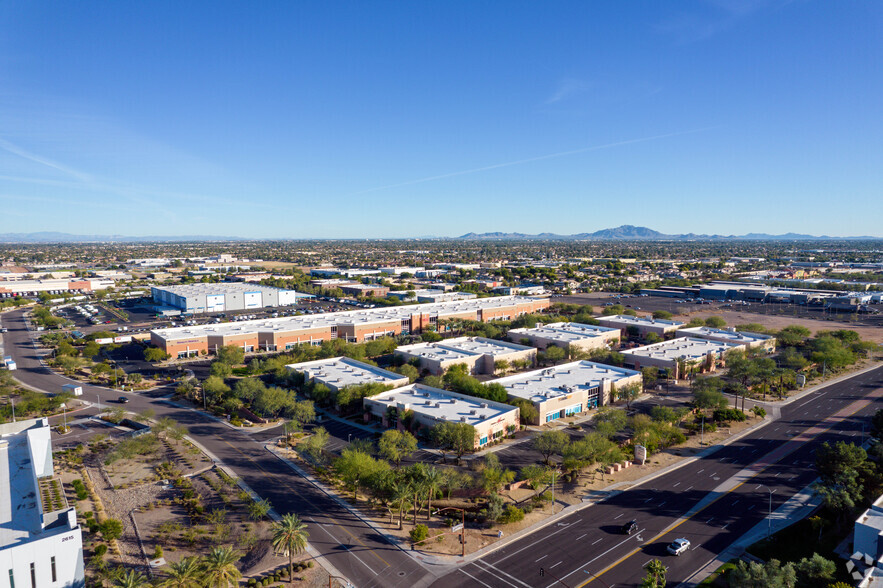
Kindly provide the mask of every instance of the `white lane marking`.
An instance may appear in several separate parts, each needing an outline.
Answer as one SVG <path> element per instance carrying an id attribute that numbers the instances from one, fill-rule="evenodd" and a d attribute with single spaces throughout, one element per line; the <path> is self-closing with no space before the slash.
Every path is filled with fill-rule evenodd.
<path id="1" fill-rule="evenodd" d="M 598 538 L 600 539 L 598 539 L 594 542 L 591 544 L 594 545 L 602 541 L 602 539 Z"/>
<path id="2" fill-rule="evenodd" d="M 711 522 L 714 518 L 715 517 L 710 518 L 706 523 L 706 525 L 710 524 Z"/>
<path id="3" fill-rule="evenodd" d="M 596 556 L 592 559 L 562 577 L 557 581 L 551 584 L 546 588 L 550 588 L 566 578 L 580 570 L 584 570 L 584 568 L 625 543 L 638 536 L 647 529 L 645 528 L 638 531 L 635 536 L 631 536 L 616 544 L 604 552 Z"/>
<path id="4" fill-rule="evenodd" d="M 576 538 L 576 540 L 579 540 L 587 535 L 587 533 L 584 534 Z"/>
<path id="5" fill-rule="evenodd" d="M 688 491 L 694 487 L 692 485 L 686 489 L 685 488 L 685 492 Z"/>
<path id="6" fill-rule="evenodd" d="M 621 513 L 615 517 L 614 518 L 613 520 L 615 520 L 623 516 L 624 513 Z"/>
<path id="7" fill-rule="evenodd" d="M 526 588 L 532 588 L 531 586 L 513 576 L 502 570 L 485 561 L 477 560 L 473 563 L 477 564 L 480 563 L 485 566 L 487 566 L 500 574 L 502 574 Z M 498 575 L 495 574 L 500 580 L 507 581 Z M 511 584 L 515 587 L 517 585 Z"/>
<path id="8" fill-rule="evenodd" d="M 731 506 L 734 506 L 740 502 L 740 500 L 736 500 Z"/>
<path id="9" fill-rule="evenodd" d="M 563 564 L 563 561 L 559 561 L 559 562 L 551 566 L 550 565 L 550 570 L 551 569 L 561 564 L 562 562 Z"/>
<path id="10" fill-rule="evenodd" d="M 548 557 L 548 554 L 545 555 L 536 560 L 535 559 L 535 563 L 540 561 L 545 558 Z"/>
<path id="11" fill-rule="evenodd" d="M 672 488 L 673 486 L 673 488 L 678 486 L 679 484 L 680 486 L 680 482 L 676 482 L 678 483 L 673 484 Z"/>
<path id="12" fill-rule="evenodd" d="M 696 473 L 698 474 L 704 472 L 702 471 L 706 471 L 703 469 L 705 468 L 701 469 Z"/>
<path id="13" fill-rule="evenodd" d="M 520 549 L 513 552 L 498 560 L 496 563 L 500 563 L 506 559 L 515 555 L 525 550 L 530 548 L 539 543 L 545 541 L 550 537 L 558 533 L 567 529 L 569 527 L 562 527 L 544 537 L 535 541 Z"/>
<path id="14" fill-rule="evenodd" d="M 756 505 L 752 505 L 746 510 L 752 510 L 755 506 Z"/>
<path id="15" fill-rule="evenodd" d="M 658 505 L 657 506 L 657 507 L 661 507 L 666 504 L 666 501 L 664 501 Z"/>
<path id="16" fill-rule="evenodd" d="M 691 548 L 693 549 L 690 550 L 694 550 L 698 548 L 701 544 L 698 544 Z"/>
<path id="17" fill-rule="evenodd" d="M 461 568 L 457 570 L 459 571 L 471 578 L 477 582 L 488 588 L 493 588 L 493 587 L 483 582 L 474 576 L 470 574 Z"/>
<path id="18" fill-rule="evenodd" d="M 716 471 L 715 473 L 710 474 L 710 477 L 714 477 L 716 475 Z"/>
<path id="19" fill-rule="evenodd" d="M 363 565 L 376 576 L 378 574 L 360 558 L 338 539 L 333 536 L 327 529 L 320 525 L 320 528 L 333 540 L 341 545 L 347 552 L 358 560 Z M 315 520 L 312 521 L 317 524 Z"/>

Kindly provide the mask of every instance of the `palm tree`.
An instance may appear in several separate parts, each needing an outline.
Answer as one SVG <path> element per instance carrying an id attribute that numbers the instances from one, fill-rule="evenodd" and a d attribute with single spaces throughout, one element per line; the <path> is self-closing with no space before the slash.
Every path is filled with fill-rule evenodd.
<path id="1" fill-rule="evenodd" d="M 146 577 L 142 574 L 133 570 L 129 570 L 128 572 L 118 577 L 113 584 L 114 588 L 144 588 L 149 585 Z"/>
<path id="2" fill-rule="evenodd" d="M 289 583 L 293 583 L 293 566 L 292 559 L 294 554 L 298 554 L 306 550 L 309 533 L 307 532 L 306 524 L 301 521 L 297 514 L 289 513 L 282 517 L 281 521 L 275 522 L 273 526 L 272 547 L 278 552 L 288 556 L 289 560 Z"/>
<path id="3" fill-rule="evenodd" d="M 668 569 L 660 560 L 654 559 L 647 563 L 643 568 L 648 572 L 641 584 L 642 588 L 653 588 L 664 587 L 666 584 L 666 573 Z"/>
<path id="4" fill-rule="evenodd" d="M 410 484 L 405 481 L 398 481 L 392 486 L 390 496 L 390 506 L 398 510 L 398 529 L 401 530 L 403 522 L 403 512 L 410 499 L 412 494 Z"/>
<path id="5" fill-rule="evenodd" d="M 427 520 L 430 520 L 431 514 L 431 501 L 433 497 L 442 485 L 443 479 L 442 473 L 435 467 L 430 466 L 426 470 L 424 478 L 425 487 L 428 493 Z"/>
<path id="6" fill-rule="evenodd" d="M 236 565 L 241 555 L 230 547 L 214 547 L 203 559 L 202 564 L 205 574 L 205 581 L 207 586 L 215 586 L 219 588 L 228 588 L 231 582 L 234 583 L 242 576 Z"/>
<path id="7" fill-rule="evenodd" d="M 198 588 L 204 583 L 203 569 L 197 557 L 187 557 L 178 562 L 170 563 L 167 570 L 168 577 L 159 585 L 163 588 Z"/>

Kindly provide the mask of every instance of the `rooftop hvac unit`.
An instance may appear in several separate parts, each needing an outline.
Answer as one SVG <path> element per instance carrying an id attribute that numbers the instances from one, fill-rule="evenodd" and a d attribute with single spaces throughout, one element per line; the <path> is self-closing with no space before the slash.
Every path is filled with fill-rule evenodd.
<path id="1" fill-rule="evenodd" d="M 461 422 L 467 422 L 467 417 L 465 416 L 461 416 L 460 419 Z"/>
<path id="2" fill-rule="evenodd" d="M 484 408 L 488 408 L 488 404 L 486 403 L 482 403 L 481 402 L 480 407 L 484 409 Z"/>
<path id="3" fill-rule="evenodd" d="M 432 405 L 432 401 L 430 400 L 426 400 L 425 402 L 425 406 L 430 406 Z"/>
<path id="4" fill-rule="evenodd" d="M 477 410 L 475 409 L 471 409 L 470 412 L 471 415 L 475 415 L 477 412 Z"/>
<path id="5" fill-rule="evenodd" d="M 435 402 L 434 404 L 434 408 L 440 408 L 440 402 Z"/>

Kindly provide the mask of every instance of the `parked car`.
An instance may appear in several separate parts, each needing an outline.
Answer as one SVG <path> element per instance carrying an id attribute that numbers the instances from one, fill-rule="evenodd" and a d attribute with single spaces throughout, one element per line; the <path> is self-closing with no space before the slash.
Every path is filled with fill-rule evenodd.
<path id="1" fill-rule="evenodd" d="M 690 548 L 690 541 L 684 538 L 680 538 L 674 540 L 667 548 L 668 553 L 673 555 L 678 556 Z"/>
<path id="2" fill-rule="evenodd" d="M 129 402 L 129 398 L 125 396 L 121 396 L 118 398 L 118 402 L 122 404 L 128 403 Z"/>

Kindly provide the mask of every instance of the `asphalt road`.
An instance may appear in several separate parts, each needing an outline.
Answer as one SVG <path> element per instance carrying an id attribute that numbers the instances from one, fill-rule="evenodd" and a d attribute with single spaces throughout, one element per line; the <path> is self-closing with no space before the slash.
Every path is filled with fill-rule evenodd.
<path id="1" fill-rule="evenodd" d="M 266 432 L 250 435 L 230 428 L 195 411 L 176 408 L 162 398 L 131 394 L 130 411 L 153 408 L 159 416 L 169 416 L 188 427 L 191 435 L 227 465 L 280 512 L 296 511 L 308 521 L 312 545 L 357 586 L 425 586 L 435 581 L 433 586 L 535 587 L 580 586 L 590 582 L 599 586 L 638 586 L 645 562 L 659 557 L 668 568 L 669 585 L 674 586 L 689 577 L 766 516 L 772 489 L 772 510 L 814 479 L 813 453 L 821 442 L 839 439 L 860 441 L 863 422 L 880 407 L 883 396 L 883 368 L 879 368 L 827 387 L 782 408 L 779 419 L 708 456 L 664 474 L 645 485 L 617 495 L 522 538 L 478 560 L 465 564 L 437 579 L 430 571 L 389 543 L 262 448 Z M 29 386 L 49 391 L 57 390 L 68 380 L 41 367 L 21 317 L 22 311 L 4 314 L 6 350 L 19 362 L 16 377 Z M 664 546 L 679 536 L 691 540 L 691 549 L 679 557 L 666 555 Z M 120 396 L 119 392 L 84 384 L 85 398 Z M 637 519 L 640 531 L 628 537 L 617 532 L 622 522 Z M 683 516 L 701 504 L 702 508 L 688 517 Z M 348 431 L 335 431 L 340 437 Z"/>
<path id="2" fill-rule="evenodd" d="M 637 586 L 644 575 L 643 565 L 657 557 L 668 567 L 669 586 L 679 585 L 767 516 L 772 489 L 772 511 L 815 479 L 814 452 L 821 442 L 839 440 L 860 441 L 863 421 L 882 405 L 883 367 L 830 386 L 782 408 L 781 418 L 708 456 L 663 475 L 649 483 L 589 507 L 439 579 L 434 586 L 501 586 L 528 587 L 581 586 L 589 583 L 600 586 Z M 666 553 L 665 546 L 679 536 L 691 540 L 691 550 L 677 558 Z M 633 519 L 638 522 L 639 532 L 630 536 L 619 534 L 619 525 Z M 682 517 L 716 490 L 712 501 L 688 519 Z"/>
<path id="3" fill-rule="evenodd" d="M 186 426 L 190 435 L 232 470 L 263 498 L 268 499 L 278 513 L 295 512 L 308 522 L 311 544 L 341 573 L 358 587 L 424 586 L 435 578 L 412 558 L 391 544 L 303 478 L 297 475 L 285 464 L 264 449 L 265 435 L 253 436 L 231 428 L 198 412 L 177 407 L 165 400 L 170 390 L 158 390 L 149 395 L 128 393 L 82 383 L 84 391 L 83 400 L 94 401 L 99 397 L 103 406 L 109 400 L 126 394 L 131 400 L 125 406 L 129 411 L 140 412 L 150 408 L 160 417 L 168 416 Z M 19 367 L 14 376 L 24 384 L 43 391 L 59 391 L 69 380 L 42 367 L 23 319 L 23 310 L 4 314 L 3 323 L 10 331 L 3 335 L 6 353 L 13 356 Z"/>

